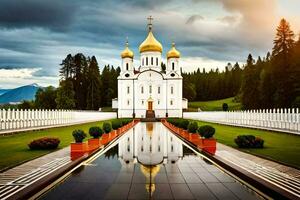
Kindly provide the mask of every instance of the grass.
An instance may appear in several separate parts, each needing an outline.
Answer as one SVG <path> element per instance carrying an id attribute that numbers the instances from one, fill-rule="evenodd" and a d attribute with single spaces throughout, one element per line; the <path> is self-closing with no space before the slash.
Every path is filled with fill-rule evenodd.
<path id="1" fill-rule="evenodd" d="M 241 110 L 241 104 L 237 102 L 234 102 L 234 97 L 230 97 L 232 98 L 228 98 L 219 100 L 207 101 L 189 102 L 188 106 L 191 111 L 195 111 L 199 108 L 203 111 L 221 111 L 223 103 L 227 103 L 229 107 L 229 110 Z"/>
<path id="2" fill-rule="evenodd" d="M 251 154 L 257 155 L 274 160 L 290 165 L 295 167 L 300 168 L 300 136 L 296 135 L 275 132 L 260 130 L 245 128 L 236 127 L 205 122 L 198 122 L 199 125 L 209 125 L 213 126 L 216 130 L 214 137 L 221 143 Z M 235 144 L 234 140 L 238 135 L 242 135 L 244 134 L 248 134 L 260 137 L 265 141 L 264 148 L 260 149 L 241 149 Z"/>
<path id="3" fill-rule="evenodd" d="M 31 141 L 35 139 L 47 136 L 56 137 L 60 139 L 59 149 L 67 146 L 74 141 L 72 134 L 73 129 L 82 129 L 87 133 L 89 128 L 92 126 L 102 126 L 103 122 L 95 122 L 83 124 L 64 127 L 54 128 L 38 131 L 29 131 L 25 133 L 15 134 L 16 135 L 2 136 L 0 138 L 0 147 L 1 151 L 0 158 L 0 170 L 17 165 L 25 161 L 30 160 L 34 158 L 41 156 L 56 150 L 30 150 L 27 145 Z"/>

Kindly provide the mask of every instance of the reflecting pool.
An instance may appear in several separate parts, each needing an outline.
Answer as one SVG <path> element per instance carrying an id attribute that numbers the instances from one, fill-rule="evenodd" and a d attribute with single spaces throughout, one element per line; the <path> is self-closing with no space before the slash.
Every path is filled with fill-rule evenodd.
<path id="1" fill-rule="evenodd" d="M 113 145 L 108 146 L 99 156 L 72 172 L 67 178 L 43 195 L 40 199 L 136 199 L 239 199 L 261 199 L 256 193 L 227 174 L 225 173 L 208 161 L 195 153 L 192 149 L 180 140 L 159 122 L 155 123 L 139 123 L 125 134 Z"/>

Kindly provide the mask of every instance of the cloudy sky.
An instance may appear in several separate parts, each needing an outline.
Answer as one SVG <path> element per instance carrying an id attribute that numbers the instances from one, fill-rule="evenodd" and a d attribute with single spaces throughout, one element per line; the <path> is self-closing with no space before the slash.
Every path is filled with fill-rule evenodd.
<path id="1" fill-rule="evenodd" d="M 154 30 L 156 38 L 163 44 L 165 56 L 173 40 L 182 54 L 181 64 L 184 71 L 193 71 L 199 67 L 208 69 L 218 67 L 222 70 L 228 62 L 237 61 L 243 63 L 250 52 L 255 56 L 263 56 L 271 49 L 276 27 L 281 17 L 285 17 L 290 23 L 296 34 L 300 33 L 300 0 L 294 0 L 171 0 L 54 0 L 0 0 L 0 88 L 12 88 L 26 84 L 37 83 L 44 86 L 50 85 L 58 86 L 58 71 L 60 62 L 67 54 L 81 52 L 88 55 L 97 57 L 100 67 L 109 64 L 116 66 L 120 65 L 120 53 L 124 47 L 125 38 L 128 37 L 131 49 L 135 52 L 135 62 L 137 66 L 139 57 L 138 46 L 145 39 L 147 22 L 146 18 L 151 14 L 154 18 Z"/>

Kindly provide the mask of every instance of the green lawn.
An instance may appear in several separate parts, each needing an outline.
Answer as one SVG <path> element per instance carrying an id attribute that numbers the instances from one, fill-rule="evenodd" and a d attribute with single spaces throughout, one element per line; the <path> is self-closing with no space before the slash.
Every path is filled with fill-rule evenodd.
<path id="1" fill-rule="evenodd" d="M 191 111 L 194 110 L 194 111 L 198 109 L 196 108 L 200 108 L 203 111 L 221 111 L 223 103 L 227 103 L 229 107 L 229 110 L 241 110 L 241 104 L 237 102 L 234 102 L 234 97 L 230 97 L 232 98 L 228 98 L 219 100 L 207 101 L 189 102 L 188 106 Z"/>
<path id="2" fill-rule="evenodd" d="M 300 136 L 282 133 L 273 132 L 253 129 L 236 127 L 203 122 L 199 122 L 199 125 L 204 125 L 206 124 L 211 125 L 216 128 L 216 132 L 214 136 L 219 142 L 224 144 L 238 149 L 249 153 L 258 155 L 275 160 L 294 166 L 300 168 Z M 265 142 L 264 144 L 265 148 L 261 149 L 239 149 L 237 145 L 235 144 L 234 139 L 237 136 L 243 134 L 249 134 L 257 136 L 262 138 Z"/>
<path id="3" fill-rule="evenodd" d="M 47 136 L 58 137 L 60 140 L 59 149 L 68 146 L 73 140 L 72 131 L 75 129 L 82 129 L 87 132 L 90 127 L 96 125 L 101 127 L 103 122 L 92 122 L 94 123 L 89 123 L 77 125 L 70 126 L 66 127 L 54 128 L 38 131 L 31 131 L 24 133 L 17 134 L 8 136 L 0 136 L 0 151 L 1 149 L 0 158 L 0 170 L 10 166 L 14 166 L 20 163 L 40 156 L 51 152 L 51 150 L 30 150 L 27 145 L 31 141 L 34 139 Z"/>

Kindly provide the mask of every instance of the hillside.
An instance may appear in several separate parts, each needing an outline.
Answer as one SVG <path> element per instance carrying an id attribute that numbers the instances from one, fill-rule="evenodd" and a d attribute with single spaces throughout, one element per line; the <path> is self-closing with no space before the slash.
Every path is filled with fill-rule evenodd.
<path id="1" fill-rule="evenodd" d="M 0 89 L 0 96 L 5 93 L 9 91 L 11 89 Z"/>
<path id="2" fill-rule="evenodd" d="M 241 104 L 238 102 L 234 102 L 233 100 L 235 99 L 232 97 L 230 98 L 228 98 L 219 100 L 207 101 L 189 102 L 189 110 L 192 111 L 197 111 L 198 107 L 199 108 L 203 111 L 221 111 L 223 103 L 227 103 L 229 107 L 229 110 L 240 110 L 241 108 Z"/>
<path id="3" fill-rule="evenodd" d="M 32 85 L 28 85 L 12 89 L 0 95 L 0 104 L 3 104 L 12 102 L 17 103 L 15 102 L 20 102 L 24 100 L 34 100 L 35 96 L 36 93 L 40 86 L 39 86 L 36 84 L 30 84 Z"/>

